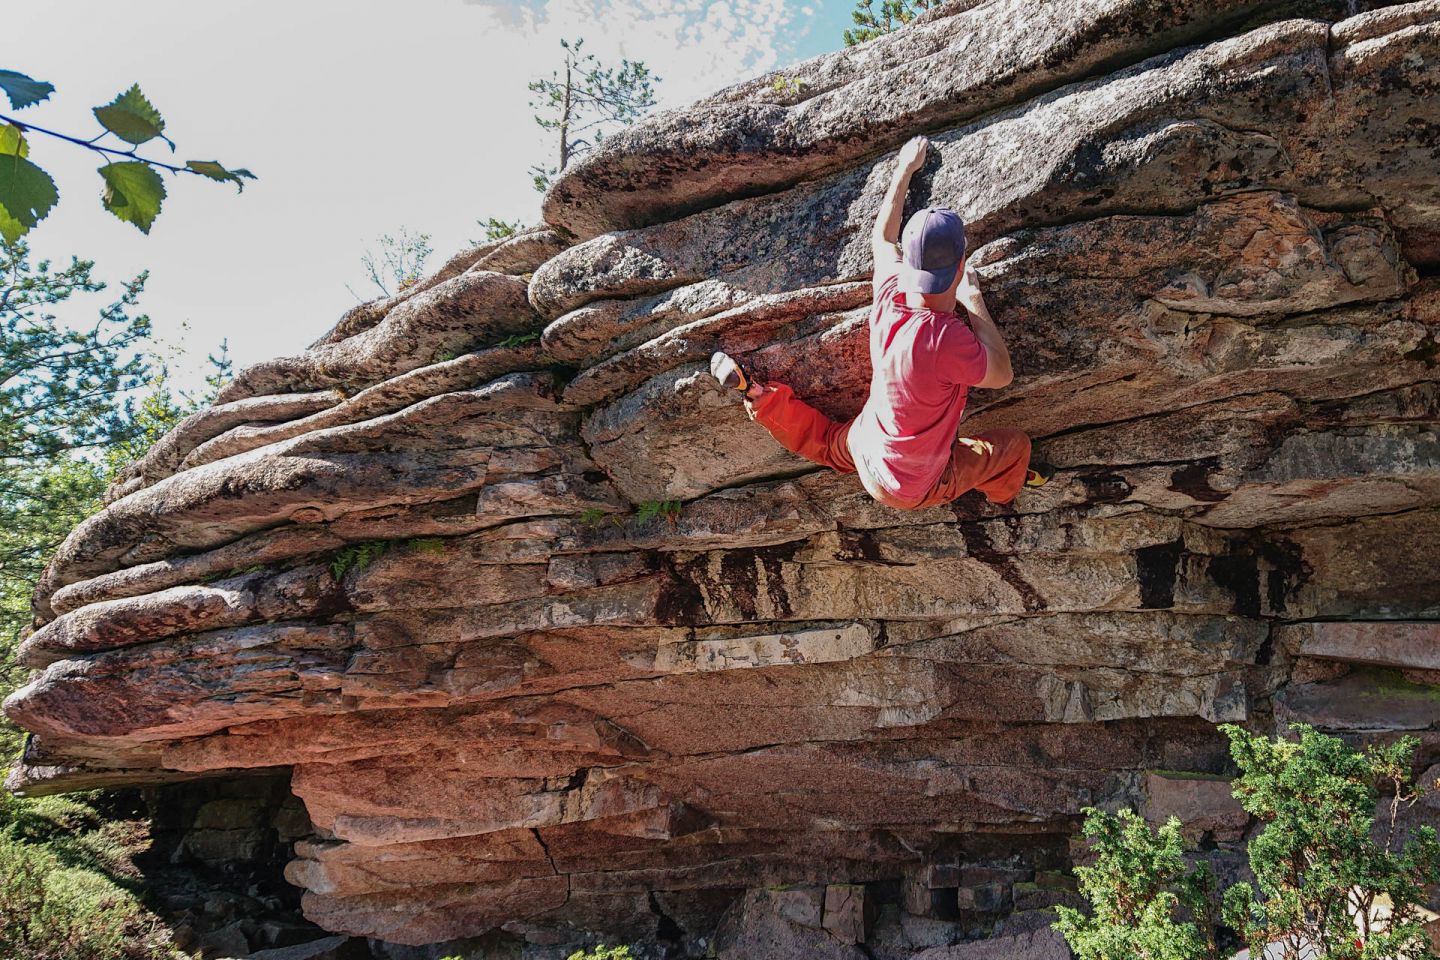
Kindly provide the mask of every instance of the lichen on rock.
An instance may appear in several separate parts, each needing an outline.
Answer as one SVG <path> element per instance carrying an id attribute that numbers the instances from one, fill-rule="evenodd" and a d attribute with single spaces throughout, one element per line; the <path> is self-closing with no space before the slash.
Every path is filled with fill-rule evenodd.
<path id="1" fill-rule="evenodd" d="M 421 945 L 502 930 L 542 945 L 584 938 L 676 943 L 680 955 L 924 958 L 1063 954 L 1045 910 L 1074 896 L 1062 881 L 1082 806 L 1119 803 L 1186 812 L 1190 835 L 1233 844 L 1246 826 L 1215 785 L 1227 762 L 1220 721 L 1276 732 L 1299 720 L 1358 739 L 1417 734 L 1422 765 L 1440 763 L 1437 554 L 1440 537 L 1440 1 L 1355 12 L 1350 3 L 1238 1 L 1043 3 L 948 3 L 897 34 L 760 79 L 638 124 L 562 175 L 546 198 L 547 225 L 462 254 L 404 295 L 351 314 L 305 353 L 244 370 L 216 404 L 177 427 L 120 478 L 104 511 L 74 529 L 44 573 L 23 654 L 38 673 L 4 708 L 35 735 L 8 784 L 29 793 L 285 769 L 315 828 L 287 868 L 310 918 L 331 931 Z M 868 234 L 899 142 L 923 131 L 934 146 L 909 201 L 952 204 L 967 219 L 983 287 L 1016 362 L 1013 385 L 972 394 L 966 428 L 1021 427 L 1060 472 L 1007 507 L 970 497 L 927 511 L 898 512 L 781 448 L 701 371 L 711 350 L 726 348 L 835 417 L 856 413 L 867 389 Z"/>

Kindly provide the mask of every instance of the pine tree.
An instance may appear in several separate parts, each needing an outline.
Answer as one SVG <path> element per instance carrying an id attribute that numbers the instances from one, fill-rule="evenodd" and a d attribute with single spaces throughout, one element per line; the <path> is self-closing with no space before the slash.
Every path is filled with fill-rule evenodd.
<path id="1" fill-rule="evenodd" d="M 631 123 L 655 105 L 652 85 L 661 79 L 652 74 L 643 62 L 622 59 L 618 67 L 604 67 L 593 54 L 582 54 L 583 38 L 572 43 L 562 39 L 563 67 L 549 78 L 533 81 L 527 86 L 534 95 L 530 104 L 537 112 L 533 117 L 540 128 L 557 132 L 557 163 L 554 167 L 535 166 L 531 168 L 535 187 L 542 193 L 568 164 L 602 142 L 607 132 Z"/>
<path id="2" fill-rule="evenodd" d="M 845 46 L 853 46 L 889 33 L 912 21 L 918 14 L 938 6 L 943 0 L 881 0 L 879 13 L 874 10 L 874 0 L 857 0 L 856 8 L 851 15 L 856 29 L 844 31 Z"/>

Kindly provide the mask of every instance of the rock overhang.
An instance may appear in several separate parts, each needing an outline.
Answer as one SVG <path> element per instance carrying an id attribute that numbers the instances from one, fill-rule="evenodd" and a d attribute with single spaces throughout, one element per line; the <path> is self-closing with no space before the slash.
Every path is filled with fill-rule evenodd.
<path id="1" fill-rule="evenodd" d="M 541 940 L 584 928 L 618 936 L 705 935 L 740 889 L 781 883 L 878 884 L 962 860 L 1017 881 L 1060 866 L 1082 805 L 1141 800 L 1146 770 L 1223 772 L 1222 721 L 1275 729 L 1304 720 L 1355 738 L 1418 733 L 1425 763 L 1440 760 L 1440 709 L 1424 632 L 1440 612 L 1432 580 L 1440 523 L 1436 160 L 1440 3 L 1409 3 L 1347 18 L 1339 5 L 1212 2 L 1167 5 L 1167 21 L 1138 29 L 1128 0 L 1028 11 L 1017 25 L 1027 45 L 999 75 L 979 21 L 1013 4 L 948 4 L 914 29 L 796 68 L 803 95 L 792 101 L 765 78 L 631 130 L 560 179 L 545 206 L 553 226 L 463 253 L 401 297 L 354 311 L 305 354 L 255 366 L 120 477 L 104 512 L 74 530 L 45 573 L 25 654 L 41 672 L 5 708 L 36 735 L 9 782 L 31 792 L 287 767 L 317 829 L 289 867 L 311 917 L 330 929 L 419 944 L 506 927 Z M 984 286 L 1017 362 L 1013 387 L 972 397 L 969 425 L 1024 427 L 1060 474 L 1007 508 L 972 499 L 909 514 L 874 504 L 855 483 L 786 454 L 698 371 L 710 350 L 727 347 L 836 416 L 855 412 L 866 388 L 867 235 L 895 144 L 922 129 L 936 145 L 913 199 L 954 203 L 972 222 Z M 952 59 L 945 87 L 877 61 Z M 911 115 L 866 109 L 880 96 L 917 105 Z"/>

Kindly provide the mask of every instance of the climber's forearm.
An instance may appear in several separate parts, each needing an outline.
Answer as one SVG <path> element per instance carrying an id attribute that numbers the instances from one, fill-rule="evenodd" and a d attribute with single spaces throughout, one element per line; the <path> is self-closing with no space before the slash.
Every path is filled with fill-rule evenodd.
<path id="1" fill-rule="evenodd" d="M 872 233 L 871 243 L 878 265 L 882 254 L 882 248 L 893 250 L 898 248 L 904 204 L 912 176 L 923 165 L 928 147 L 928 139 L 923 136 L 917 136 L 908 141 L 897 154 L 895 166 L 888 189 L 882 201 Z"/>
<path id="2" fill-rule="evenodd" d="M 914 171 L 898 163 L 885 196 L 882 202 L 872 234 L 872 246 L 883 244 L 898 245 L 905 198 Z"/>
<path id="3" fill-rule="evenodd" d="M 1010 357 L 1003 337 L 985 305 L 983 298 L 978 296 L 965 305 L 969 313 L 971 328 L 977 339 L 985 349 L 987 357 L 987 368 L 985 378 L 977 386 L 994 389 L 1008 385 L 1013 379 Z"/>

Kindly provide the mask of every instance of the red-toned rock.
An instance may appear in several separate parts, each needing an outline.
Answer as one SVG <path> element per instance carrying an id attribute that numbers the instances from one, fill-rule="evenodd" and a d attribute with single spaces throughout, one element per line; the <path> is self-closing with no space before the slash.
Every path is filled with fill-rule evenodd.
<path id="1" fill-rule="evenodd" d="M 26 794 L 288 770 L 291 814 L 276 835 L 224 802 L 201 810 L 192 846 L 211 857 L 279 842 L 308 917 L 329 931 L 434 952 L 458 938 L 486 937 L 545 960 L 602 942 L 719 960 L 992 960 L 1068 956 L 1049 908 L 1075 902 L 1072 842 L 1086 806 L 1134 806 L 1204 842 L 1238 843 L 1249 822 L 1229 795 L 1223 721 L 1279 732 L 1300 721 L 1364 744 L 1415 734 L 1430 778 L 1440 754 L 1435 636 L 1440 530 L 1440 179 L 1435 176 L 1440 3 L 1430 0 L 1359 13 L 1330 0 L 1090 0 L 1070 5 L 955 0 L 893 35 L 740 85 L 634 126 L 564 172 L 545 202 L 548 223 L 463 252 L 399 296 L 356 307 L 303 354 L 256 365 L 119 475 L 103 508 L 60 543 L 37 588 L 23 655 L 38 669 L 4 706 L 32 736 L 6 783 Z M 901 512 L 874 502 L 857 482 L 785 452 L 707 375 L 707 355 L 722 348 L 837 419 L 855 414 L 868 390 L 869 235 L 900 142 L 925 131 L 932 145 L 908 203 L 952 205 L 966 217 L 982 287 L 1013 354 L 1014 384 L 969 395 L 964 430 L 1022 427 L 1056 476 L 1004 505 L 969 495 L 942 507 Z"/>

